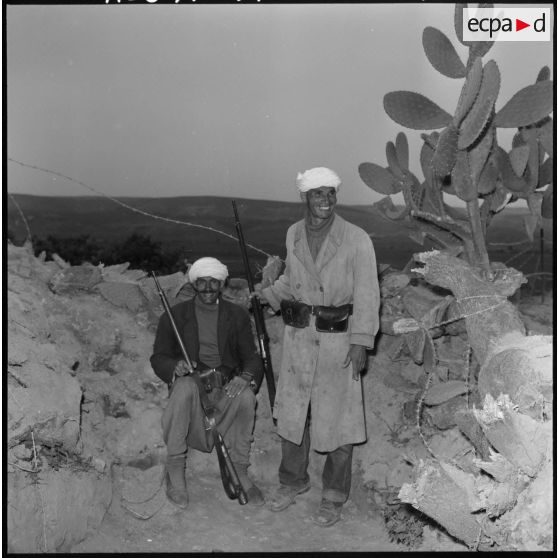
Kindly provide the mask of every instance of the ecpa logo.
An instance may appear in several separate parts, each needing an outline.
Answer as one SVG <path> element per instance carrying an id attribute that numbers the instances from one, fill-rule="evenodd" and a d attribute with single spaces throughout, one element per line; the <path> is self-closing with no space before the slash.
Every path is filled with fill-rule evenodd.
<path id="1" fill-rule="evenodd" d="M 499 8 L 496 13 L 493 8 L 463 8 L 463 40 L 468 41 L 550 41 L 552 22 L 550 8 Z"/>

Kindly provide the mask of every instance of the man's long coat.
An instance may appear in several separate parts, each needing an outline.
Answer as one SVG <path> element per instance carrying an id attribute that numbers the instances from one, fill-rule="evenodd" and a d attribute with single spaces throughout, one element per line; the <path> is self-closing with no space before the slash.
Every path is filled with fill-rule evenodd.
<path id="1" fill-rule="evenodd" d="M 352 364 L 343 369 L 342 364 L 352 343 L 372 348 L 379 325 L 379 309 L 380 301 L 375 252 L 369 235 L 362 229 L 348 222 L 337 214 L 314 262 L 310 253 L 306 236 L 304 219 L 289 227 L 286 238 L 287 255 L 285 271 L 272 286 L 262 291 L 273 308 L 278 309 L 282 299 L 295 299 L 311 305 L 339 306 L 348 303 L 354 304 L 347 333 L 331 333 L 317 332 L 313 315 L 310 326 L 302 329 L 285 325 L 282 359 L 274 411 L 279 435 L 297 444 L 301 442 L 309 405 L 311 405 L 311 446 L 318 451 L 332 451 L 343 445 L 366 441 L 365 420 L 361 382 L 352 379 Z"/>

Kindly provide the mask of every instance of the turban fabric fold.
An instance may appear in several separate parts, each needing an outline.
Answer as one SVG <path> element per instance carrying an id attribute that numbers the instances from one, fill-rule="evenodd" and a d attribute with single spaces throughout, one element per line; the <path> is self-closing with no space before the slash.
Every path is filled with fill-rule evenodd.
<path id="1" fill-rule="evenodd" d="M 191 267 L 188 274 L 191 283 L 193 283 L 200 277 L 211 277 L 223 281 L 228 277 L 228 271 L 227 267 L 214 257 L 202 257 L 194 262 Z"/>
<path id="2" fill-rule="evenodd" d="M 300 192 L 306 192 L 312 189 L 322 187 L 332 187 L 337 190 L 341 184 L 341 178 L 332 170 L 325 167 L 317 167 L 307 170 L 302 173 L 298 173 L 296 180 L 296 186 Z"/>

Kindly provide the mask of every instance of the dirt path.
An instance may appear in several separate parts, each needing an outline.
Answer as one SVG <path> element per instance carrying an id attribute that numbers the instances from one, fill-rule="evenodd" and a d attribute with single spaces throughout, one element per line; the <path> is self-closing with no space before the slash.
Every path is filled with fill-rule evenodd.
<path id="1" fill-rule="evenodd" d="M 218 477 L 209 474 L 189 479 L 190 507 L 186 510 L 179 510 L 166 501 L 163 488 L 151 502 L 140 505 L 125 504 L 131 509 L 147 515 L 162 507 L 150 520 L 138 520 L 123 508 L 117 495 L 98 533 L 74 548 L 73 552 L 232 552 L 277 551 L 391 551 L 398 550 L 398 545 L 389 542 L 382 518 L 360 513 L 355 504 L 350 501 L 344 508 L 343 521 L 329 528 L 321 528 L 310 521 L 309 516 L 319 502 L 320 490 L 316 487 L 306 494 L 299 497 L 296 504 L 281 513 L 271 512 L 267 507 L 257 508 L 239 505 L 237 501 L 229 500 L 223 490 Z M 275 487 L 261 484 L 263 492 L 269 494 Z M 156 467 L 157 475 L 161 472 L 161 467 Z"/>
<path id="2" fill-rule="evenodd" d="M 296 503 L 283 512 L 271 512 L 267 507 L 255 508 L 240 505 L 226 496 L 219 477 L 211 472 L 194 476 L 187 474 L 191 506 L 186 510 L 179 510 L 167 501 L 162 487 L 151 501 L 140 504 L 130 504 L 115 491 L 113 502 L 98 532 L 73 548 L 72 552 L 86 553 L 128 552 L 303 552 L 346 551 L 391 552 L 417 550 L 464 550 L 462 546 L 432 531 L 425 532 L 420 548 L 411 548 L 391 542 L 380 514 L 350 499 L 344 508 L 341 522 L 326 529 L 315 525 L 308 519 L 320 500 L 320 487 L 314 487 L 306 494 L 299 496 Z M 128 500 L 141 501 L 154 494 L 160 484 L 162 465 L 143 471 L 129 467 L 114 467 L 115 488 Z M 258 483 L 265 495 L 270 494 L 276 487 L 270 483 Z M 155 514 L 148 520 L 137 519 L 129 509 L 146 517 Z"/>

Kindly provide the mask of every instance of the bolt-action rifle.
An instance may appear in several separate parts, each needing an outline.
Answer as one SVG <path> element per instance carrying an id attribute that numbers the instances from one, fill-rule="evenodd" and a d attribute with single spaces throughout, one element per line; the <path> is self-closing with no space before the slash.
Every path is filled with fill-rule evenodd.
<path id="1" fill-rule="evenodd" d="M 198 372 L 194 367 L 189 357 L 175 322 L 167 299 L 154 272 L 151 272 L 154 281 L 165 311 L 169 319 L 179 346 L 190 374 L 196 382 L 200 395 L 206 428 L 212 432 L 218 460 L 222 482 L 227 496 L 231 499 L 238 499 L 240 504 L 243 505 L 248 501 L 246 493 L 241 484 L 237 473 L 223 438 L 216 428 L 214 412 L 214 408 L 208 405 L 204 405 L 202 394 L 204 389 Z"/>
<path id="2" fill-rule="evenodd" d="M 269 338 L 266 329 L 262 308 L 260 302 L 256 297 L 251 297 L 251 303 L 259 345 L 260 353 L 262 359 L 269 397 L 272 415 L 273 412 L 276 390 L 272 366 L 269 349 Z M 244 238 L 241 225 L 239 219 L 235 200 L 231 200 L 235 217 L 235 225 L 240 246 L 248 285 L 250 292 L 254 292 L 254 284 L 251 272 Z"/>

